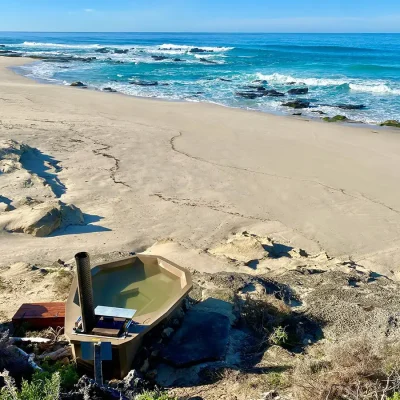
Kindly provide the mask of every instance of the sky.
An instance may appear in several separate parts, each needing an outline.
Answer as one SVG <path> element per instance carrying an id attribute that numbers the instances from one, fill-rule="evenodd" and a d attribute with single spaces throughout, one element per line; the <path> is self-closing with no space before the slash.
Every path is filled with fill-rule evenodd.
<path id="1" fill-rule="evenodd" d="M 0 31 L 101 32 L 330 32 L 400 32 L 400 0 L 113 0 L 0 0 Z"/>

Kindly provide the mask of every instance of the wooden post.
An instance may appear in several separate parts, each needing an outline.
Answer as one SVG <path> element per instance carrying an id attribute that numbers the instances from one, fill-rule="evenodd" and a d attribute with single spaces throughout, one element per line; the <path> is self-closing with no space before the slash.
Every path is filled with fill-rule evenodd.
<path id="1" fill-rule="evenodd" d="M 100 386 L 104 385 L 103 384 L 102 362 L 101 353 L 101 342 L 99 342 L 94 344 L 94 354 L 95 382 Z"/>

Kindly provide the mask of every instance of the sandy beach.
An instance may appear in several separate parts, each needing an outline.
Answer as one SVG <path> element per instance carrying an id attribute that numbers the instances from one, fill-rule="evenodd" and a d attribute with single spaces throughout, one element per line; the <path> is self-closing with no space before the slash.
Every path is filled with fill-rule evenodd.
<path id="1" fill-rule="evenodd" d="M 223 269 L 225 264 L 217 261 L 211 266 L 201 254 L 236 233 L 245 231 L 277 240 L 287 245 L 304 249 L 310 254 L 325 252 L 330 256 L 345 260 L 349 258 L 369 269 L 396 279 L 400 278 L 400 189 L 398 182 L 400 159 L 400 134 L 396 130 L 335 124 L 226 108 L 210 104 L 165 102 L 34 82 L 11 71 L 9 67 L 27 63 L 26 59 L 0 58 L 0 140 L 12 139 L 38 149 L 45 159 L 51 158 L 57 166 L 50 196 L 80 208 L 85 217 L 85 225 L 66 227 L 42 238 L 27 234 L 2 231 L 0 235 L 1 266 L 6 266 L 16 262 L 51 264 L 58 259 L 70 260 L 76 252 L 84 250 L 94 254 L 143 250 L 157 242 L 173 242 L 164 251 L 179 262 L 179 247 L 194 257 L 184 257 L 189 267 L 210 271 Z M 1 195 L 13 200 L 12 196 L 27 195 L 26 186 L 17 181 L 7 183 L 0 174 Z"/>

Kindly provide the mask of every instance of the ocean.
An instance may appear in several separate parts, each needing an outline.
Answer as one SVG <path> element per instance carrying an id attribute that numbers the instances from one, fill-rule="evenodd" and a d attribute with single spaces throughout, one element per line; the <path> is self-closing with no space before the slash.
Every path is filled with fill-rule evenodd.
<path id="1" fill-rule="evenodd" d="M 318 118 L 325 116 L 344 115 L 352 120 L 375 124 L 390 119 L 400 119 L 400 34 L 229 34 L 195 33 L 26 33 L 0 32 L 0 51 L 38 57 L 36 63 L 16 68 L 17 72 L 37 80 L 54 84 L 68 85 L 75 81 L 80 81 L 94 89 L 109 88 L 128 95 L 183 101 L 216 103 L 221 105 L 281 114 L 301 112 L 303 116 Z M 305 101 L 310 106 L 297 111 L 281 104 L 298 99 Z M 308 89 L 308 93 L 296 94 L 287 93 L 292 89 Z M 281 92 L 278 98 L 271 92 L 267 96 L 265 90 Z M 350 105 L 357 109 L 346 109 Z"/>

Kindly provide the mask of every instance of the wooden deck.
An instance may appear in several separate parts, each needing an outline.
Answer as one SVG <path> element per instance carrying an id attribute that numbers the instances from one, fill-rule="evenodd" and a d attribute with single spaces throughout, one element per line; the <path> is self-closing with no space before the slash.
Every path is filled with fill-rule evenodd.
<path id="1" fill-rule="evenodd" d="M 65 302 L 51 302 L 47 303 L 23 303 L 12 319 L 12 321 L 15 327 L 19 326 L 23 323 L 26 323 L 30 329 L 45 329 L 49 327 L 57 328 L 58 327 L 64 327 L 65 319 Z"/>

